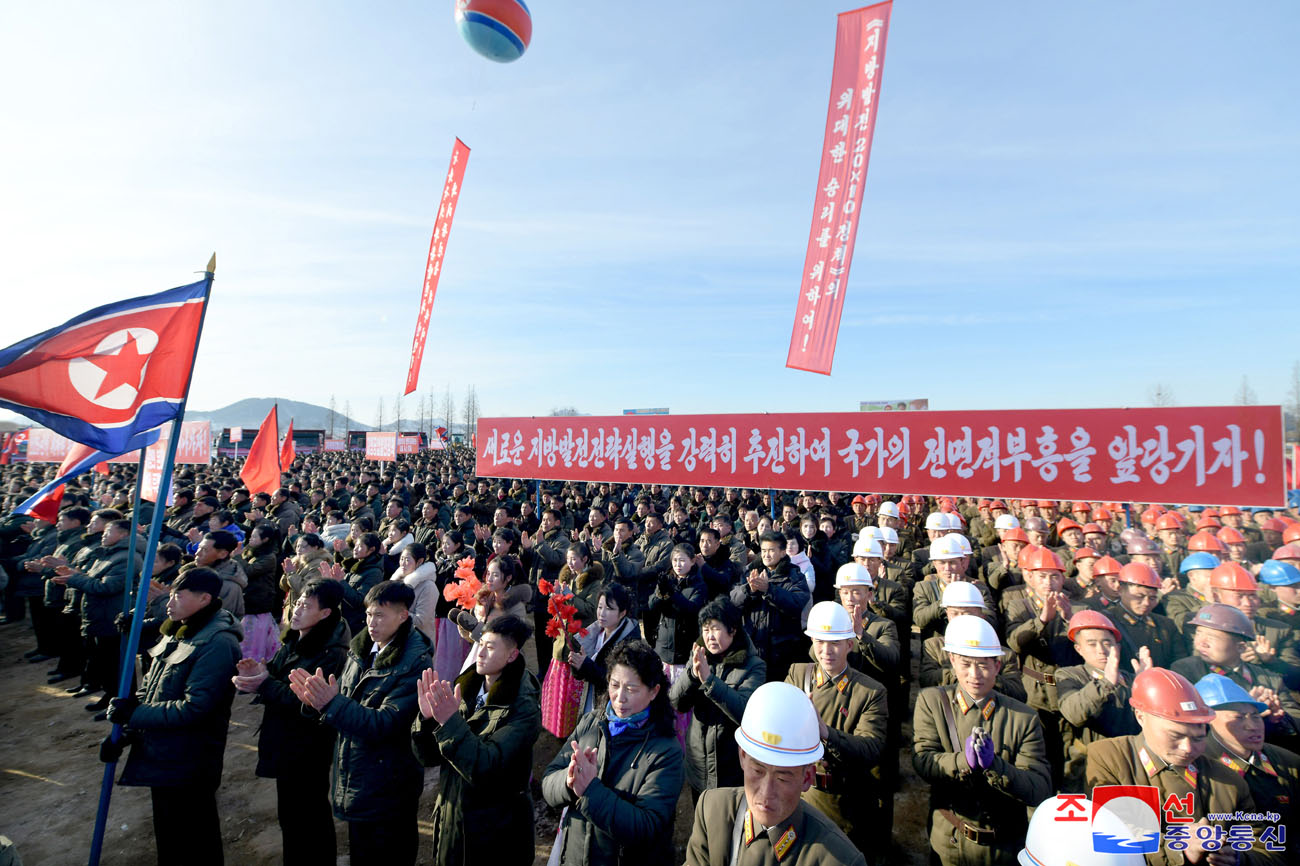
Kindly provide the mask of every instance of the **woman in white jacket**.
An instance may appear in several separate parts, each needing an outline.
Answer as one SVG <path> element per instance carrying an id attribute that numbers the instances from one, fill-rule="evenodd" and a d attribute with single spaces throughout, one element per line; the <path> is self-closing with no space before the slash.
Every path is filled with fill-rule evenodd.
<path id="1" fill-rule="evenodd" d="M 404 546 L 400 554 L 398 567 L 390 578 L 394 580 L 401 580 L 413 589 L 415 597 L 410 609 L 410 617 L 415 627 L 422 632 L 433 646 L 437 620 L 436 609 L 439 593 L 436 580 L 436 564 L 429 559 L 425 546 L 417 542 L 412 542 Z"/>
<path id="2" fill-rule="evenodd" d="M 793 533 L 787 536 L 787 553 L 793 566 L 799 569 L 804 576 L 810 593 L 810 597 L 801 614 L 801 623 L 803 628 L 807 627 L 808 616 L 813 604 L 811 594 L 814 590 L 816 581 L 814 568 L 806 551 L 806 540 L 798 533 Z"/>

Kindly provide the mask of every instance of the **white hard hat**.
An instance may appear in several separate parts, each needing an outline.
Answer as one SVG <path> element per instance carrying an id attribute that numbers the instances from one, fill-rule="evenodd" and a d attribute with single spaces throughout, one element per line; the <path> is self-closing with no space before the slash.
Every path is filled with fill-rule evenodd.
<path id="1" fill-rule="evenodd" d="M 754 759 L 769 765 L 781 767 L 800 767 L 815 763 L 823 757 L 824 751 L 820 736 L 820 723 L 817 713 L 808 697 L 796 686 L 783 682 L 770 682 L 756 688 L 746 704 L 740 726 L 735 733 L 735 738 L 741 749 Z"/>
<path id="2" fill-rule="evenodd" d="M 1066 797 L 1058 794 L 1038 806 L 1030 820 L 1024 847 L 1017 856 L 1021 866 L 1145 866 L 1145 856 L 1140 853 L 1107 853 L 1094 851 L 1094 834 L 1122 839 L 1131 837 L 1134 832 L 1113 812 L 1103 807 L 1094 818 L 1092 802 L 1077 795 Z M 1154 831 L 1159 832 L 1158 817 L 1153 814 Z"/>
<path id="3" fill-rule="evenodd" d="M 874 538 L 867 536 L 865 533 L 860 535 L 853 548 L 852 555 L 855 557 L 873 557 L 877 558 L 882 557 L 883 553 L 879 542 Z"/>
<path id="4" fill-rule="evenodd" d="M 899 543 L 899 538 L 896 530 L 891 527 L 881 527 L 880 530 L 882 543 L 897 544 Z"/>
<path id="5" fill-rule="evenodd" d="M 1016 528 L 1020 528 L 1020 522 L 1015 516 L 1009 513 L 1004 513 L 996 518 L 994 524 L 995 531 L 1003 531 Z"/>
<path id="6" fill-rule="evenodd" d="M 856 636 L 850 616 L 841 604 L 831 601 L 823 601 L 813 605 L 809 613 L 805 634 L 811 638 L 822 640 L 854 640 Z"/>
<path id="7" fill-rule="evenodd" d="M 960 531 L 962 528 L 962 519 L 954 512 L 941 512 L 945 524 L 944 528 L 950 531 Z"/>
<path id="8" fill-rule="evenodd" d="M 949 537 L 957 539 L 962 551 L 963 555 L 968 556 L 972 555 L 972 548 L 969 540 L 965 535 L 958 532 L 949 533 Z"/>
<path id="9" fill-rule="evenodd" d="M 942 536 L 931 543 L 929 547 L 930 559 L 934 561 L 959 559 L 965 555 L 955 535 L 950 534 Z"/>
<path id="10" fill-rule="evenodd" d="M 944 651 L 971 657 L 1002 657 L 1003 648 L 992 626 L 982 617 L 971 615 L 961 615 L 954 618 L 948 625 L 944 634 Z"/>
<path id="11" fill-rule="evenodd" d="M 952 607 L 965 608 L 976 607 L 987 610 L 987 605 L 981 592 L 975 584 L 967 581 L 952 581 L 945 586 L 941 598 L 941 607 Z"/>
<path id="12" fill-rule="evenodd" d="M 897 504 L 891 501 L 888 501 L 881 504 L 877 510 L 878 516 L 885 516 L 895 518 L 899 518 L 899 512 Z"/>
<path id="13" fill-rule="evenodd" d="M 866 567 L 856 562 L 850 562 L 840 566 L 836 573 L 835 588 L 847 586 L 873 586 L 874 582 Z"/>
<path id="14" fill-rule="evenodd" d="M 858 537 L 865 537 L 880 540 L 883 530 L 877 526 L 865 526 L 860 532 Z"/>
<path id="15" fill-rule="evenodd" d="M 927 530 L 943 530 L 948 529 L 948 521 L 946 515 L 942 512 L 932 512 L 926 517 L 924 528 Z"/>

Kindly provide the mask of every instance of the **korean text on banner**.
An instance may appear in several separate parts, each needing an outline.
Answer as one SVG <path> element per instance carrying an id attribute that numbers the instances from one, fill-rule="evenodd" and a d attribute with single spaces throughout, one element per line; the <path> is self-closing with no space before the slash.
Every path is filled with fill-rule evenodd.
<path id="1" fill-rule="evenodd" d="M 448 173 L 446 177 L 429 249 L 406 386 L 404 394 L 411 394 L 416 390 L 433 306 L 440 274 L 442 270 L 446 246 L 470 150 L 458 137 L 455 141 Z"/>
<path id="2" fill-rule="evenodd" d="M 1284 501 L 1282 414 L 1279 405 L 1187 408 L 859 413 L 672 416 L 650 419 L 607 417 L 479 419 L 476 450 L 478 476 L 606 482 L 680 484 L 749 488 L 1176 503 L 1278 506 Z"/>
<path id="3" fill-rule="evenodd" d="M 830 375 L 861 208 L 878 105 L 892 1 L 839 14 L 829 106 L 811 228 L 786 365 L 791 368 Z"/>
<path id="4" fill-rule="evenodd" d="M 397 433 L 367 432 L 366 436 L 365 459 L 379 461 L 394 461 L 397 453 Z"/>
<path id="5" fill-rule="evenodd" d="M 418 454 L 420 449 L 420 437 L 416 435 L 401 434 L 397 437 L 396 454 Z"/>
<path id="6" fill-rule="evenodd" d="M 341 438 L 325 438 L 323 441 L 323 451 L 328 452 L 342 452 L 347 450 L 347 443 L 345 439 Z"/>

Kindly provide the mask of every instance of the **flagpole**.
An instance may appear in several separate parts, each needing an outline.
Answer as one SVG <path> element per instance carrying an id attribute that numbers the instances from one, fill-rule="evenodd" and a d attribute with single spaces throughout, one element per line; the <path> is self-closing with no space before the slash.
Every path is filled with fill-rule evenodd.
<path id="1" fill-rule="evenodd" d="M 137 468 L 137 475 L 133 497 L 130 532 L 128 536 L 130 543 L 128 547 L 127 570 L 128 577 L 134 573 L 136 543 L 138 534 L 138 519 L 140 515 L 142 483 L 145 470 L 147 447 L 141 447 L 140 452 L 140 457 Z M 127 614 L 131 608 L 131 593 L 132 585 L 129 579 L 124 584 L 122 613 Z M 152 521 L 157 519 L 157 508 L 156 504 Z M 124 658 L 121 663 L 125 665 Z"/>
<path id="2" fill-rule="evenodd" d="M 174 420 L 155 503 L 154 516 L 151 520 L 140 576 L 137 586 L 134 611 L 123 657 L 131 664 L 122 663 L 118 695 L 128 694 L 134 675 L 134 659 L 138 649 L 147 602 L 148 588 L 151 577 L 161 525 L 158 500 L 165 502 L 166 493 L 170 489 L 176 453 L 181 436 L 181 429 L 214 277 L 216 257 L 213 253 L 205 271 L 206 281 L 204 300 L 189 373 L 184 392 Z M 116 766 L 115 760 L 105 765 L 88 862 L 88 866 L 98 866 L 101 856 Z M 117 744 L 122 740 L 122 726 L 114 722 L 109 735 L 110 742 Z M 139 480 L 137 486 L 137 502 L 139 493 Z M 141 471 L 144 458 L 142 449 Z M 131 576 L 128 571 L 128 585 Z"/>

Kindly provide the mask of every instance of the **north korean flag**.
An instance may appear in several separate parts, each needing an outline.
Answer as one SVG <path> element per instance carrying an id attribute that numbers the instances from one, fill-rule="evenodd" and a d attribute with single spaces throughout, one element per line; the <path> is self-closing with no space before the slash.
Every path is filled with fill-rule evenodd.
<path id="1" fill-rule="evenodd" d="M 73 444 L 54 478 L 13 511 L 20 514 L 30 514 L 51 523 L 56 522 L 62 500 L 66 482 L 108 460 L 119 455 L 104 452 L 83 444 Z M 159 440 L 161 430 L 151 430 L 141 435 L 147 445 Z"/>
<path id="2" fill-rule="evenodd" d="M 176 417 L 182 411 L 211 282 L 211 272 L 204 280 L 159 293 L 104 305 L 49 330 L 0 350 L 0 406 L 24 415 L 74 441 L 114 456 L 146 445 L 146 432 Z"/>

